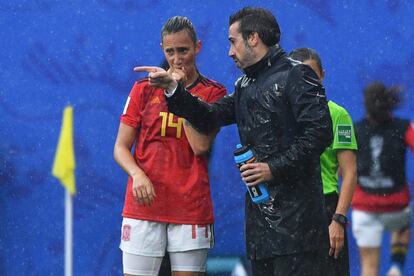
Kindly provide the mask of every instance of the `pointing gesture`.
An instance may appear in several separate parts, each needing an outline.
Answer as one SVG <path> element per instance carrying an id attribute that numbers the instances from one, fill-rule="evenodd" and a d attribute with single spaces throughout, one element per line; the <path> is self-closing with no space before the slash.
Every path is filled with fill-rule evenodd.
<path id="1" fill-rule="evenodd" d="M 166 72 L 163 68 L 154 66 L 137 66 L 139 67 L 134 67 L 133 71 L 134 70 L 136 72 L 146 72 L 151 73 L 162 72 Z"/>
<path id="2" fill-rule="evenodd" d="M 162 88 L 165 89 L 170 92 L 174 90 L 177 86 L 177 82 L 174 77 L 172 72 L 170 73 L 159 67 L 151 66 L 140 66 L 134 68 L 134 72 L 148 72 L 148 80 L 150 85 L 158 88 Z"/>

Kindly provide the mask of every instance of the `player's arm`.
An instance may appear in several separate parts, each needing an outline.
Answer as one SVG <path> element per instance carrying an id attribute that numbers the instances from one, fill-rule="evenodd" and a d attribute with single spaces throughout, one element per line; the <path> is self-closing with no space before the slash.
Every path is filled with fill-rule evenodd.
<path id="1" fill-rule="evenodd" d="M 405 134 L 405 142 L 407 146 L 411 149 L 412 153 L 414 153 L 414 122 L 411 122 L 408 127 Z"/>
<path id="2" fill-rule="evenodd" d="M 339 169 L 342 175 L 342 181 L 340 193 L 338 202 L 335 213 L 340 214 L 346 216 L 349 209 L 356 184 L 356 155 L 354 151 L 346 149 L 344 150 L 337 150 L 337 157 L 339 165 Z M 346 230 L 343 225 L 339 224 L 336 220 L 332 220 L 329 226 L 329 234 L 331 246 L 330 255 L 338 256 L 343 247 L 344 243 L 344 233 Z"/>
<path id="3" fill-rule="evenodd" d="M 195 155 L 197 156 L 207 154 L 210 150 L 216 136 L 219 131 L 218 129 L 213 130 L 208 133 L 202 133 L 192 126 L 191 123 L 186 120 L 184 122 L 184 129 L 189 143 Z M 206 99 L 207 102 L 215 102 L 222 98 L 226 95 L 226 90 L 224 86 L 222 86 L 218 89 L 214 89 L 209 95 Z"/>
<path id="4" fill-rule="evenodd" d="M 342 177 L 342 181 L 339 199 L 337 204 L 336 213 L 343 214 L 341 215 L 346 215 L 349 209 L 354 191 L 356 186 L 357 181 L 356 154 L 354 150 L 338 150 L 337 155 L 338 162 Z"/>
<path id="5" fill-rule="evenodd" d="M 133 145 L 135 138 L 136 133 L 136 129 L 125 124 L 121 122 L 119 128 L 114 148 L 114 158 L 124 171 L 131 177 L 133 181 L 133 185 L 132 190 L 134 196 L 140 204 L 143 204 L 149 206 L 151 205 L 153 201 L 155 196 L 155 192 L 152 184 L 150 180 L 143 171 L 137 164 L 131 153 L 131 149 Z"/>
<path id="6" fill-rule="evenodd" d="M 218 131 L 215 131 L 209 134 L 204 134 L 199 132 L 195 129 L 193 128 L 189 122 L 185 120 L 184 123 L 184 130 L 186 134 L 187 138 L 188 141 L 195 155 L 198 156 L 203 155 L 209 152 L 209 151 Z"/>

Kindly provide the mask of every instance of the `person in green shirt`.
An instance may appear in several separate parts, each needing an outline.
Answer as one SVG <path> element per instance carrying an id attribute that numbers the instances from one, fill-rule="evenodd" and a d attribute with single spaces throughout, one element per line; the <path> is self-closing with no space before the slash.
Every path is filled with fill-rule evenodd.
<path id="1" fill-rule="evenodd" d="M 356 185 L 356 154 L 357 146 L 352 119 L 348 113 L 344 108 L 329 100 L 328 105 L 332 121 L 334 137 L 332 144 L 323 152 L 320 158 L 321 162 L 321 172 L 326 209 L 326 214 L 330 222 L 329 227 L 330 247 L 329 258 L 329 275 L 349 275 L 349 257 L 346 233 L 346 225 L 348 221 L 346 215 L 348 211 Z M 299 48 L 294 50 L 290 53 L 290 57 L 310 66 L 318 76 L 321 82 L 325 78 L 321 60 L 318 54 L 315 50 L 308 48 Z M 338 173 L 342 176 L 341 190 L 339 194 L 338 183 Z"/>

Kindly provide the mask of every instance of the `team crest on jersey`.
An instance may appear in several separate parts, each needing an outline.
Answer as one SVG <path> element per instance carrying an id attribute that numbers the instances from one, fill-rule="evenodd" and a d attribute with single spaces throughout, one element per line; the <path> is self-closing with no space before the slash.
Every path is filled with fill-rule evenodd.
<path id="1" fill-rule="evenodd" d="M 337 133 L 338 143 L 345 143 L 350 144 L 352 141 L 352 126 L 350 125 L 338 125 L 337 128 Z"/>
<path id="2" fill-rule="evenodd" d="M 151 100 L 151 104 L 160 104 L 161 102 L 158 96 L 156 96 Z"/>
<path id="3" fill-rule="evenodd" d="M 128 241 L 130 240 L 131 226 L 127 224 L 125 224 L 124 226 L 123 224 L 122 231 L 122 237 L 121 237 L 123 241 Z"/>

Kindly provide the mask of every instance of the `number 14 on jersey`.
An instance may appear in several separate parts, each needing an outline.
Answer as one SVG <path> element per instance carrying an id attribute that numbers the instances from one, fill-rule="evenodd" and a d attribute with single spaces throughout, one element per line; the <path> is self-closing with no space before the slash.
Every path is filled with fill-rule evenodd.
<path id="1" fill-rule="evenodd" d="M 171 113 L 165 112 L 160 112 L 159 114 L 162 119 L 161 126 L 161 136 L 164 137 L 166 136 L 167 128 L 167 127 L 176 129 L 176 138 L 181 138 L 182 132 L 182 127 L 184 120 L 183 118 L 180 118 Z M 174 117 L 178 118 L 177 119 L 176 122 L 174 122 Z"/>

